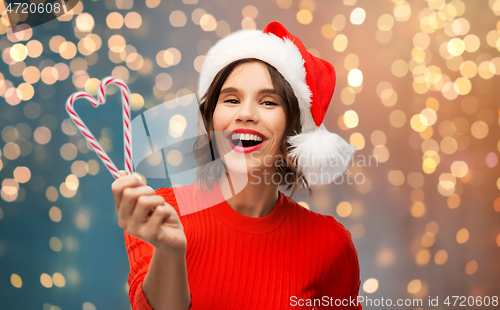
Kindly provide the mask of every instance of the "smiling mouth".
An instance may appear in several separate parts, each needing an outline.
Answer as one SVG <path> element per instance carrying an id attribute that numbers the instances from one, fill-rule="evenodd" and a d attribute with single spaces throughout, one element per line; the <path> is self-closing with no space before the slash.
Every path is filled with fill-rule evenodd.
<path id="1" fill-rule="evenodd" d="M 256 146 L 264 142 L 263 138 L 257 135 L 241 134 L 235 134 L 231 135 L 230 140 L 234 146 L 242 146 L 243 148 Z"/>

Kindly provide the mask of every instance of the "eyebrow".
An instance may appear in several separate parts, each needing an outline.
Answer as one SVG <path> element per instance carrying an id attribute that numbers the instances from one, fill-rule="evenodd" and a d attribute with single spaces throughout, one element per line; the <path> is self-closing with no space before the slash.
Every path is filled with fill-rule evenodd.
<path id="1" fill-rule="evenodd" d="M 220 94 L 235 92 L 239 92 L 239 89 L 234 87 L 229 87 L 222 89 L 220 92 Z M 263 89 L 259 90 L 259 94 L 276 94 L 276 92 L 274 89 L 270 88 L 265 88 L 267 89 Z"/>

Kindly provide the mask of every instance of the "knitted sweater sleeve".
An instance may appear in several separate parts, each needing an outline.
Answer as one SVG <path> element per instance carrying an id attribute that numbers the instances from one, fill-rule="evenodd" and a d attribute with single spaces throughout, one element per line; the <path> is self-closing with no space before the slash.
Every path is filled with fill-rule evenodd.
<path id="1" fill-rule="evenodd" d="M 154 247 L 140 239 L 130 235 L 124 230 L 124 236 L 127 254 L 128 255 L 130 270 L 128 278 L 129 290 L 129 299 L 133 310 L 153 310 L 146 298 L 142 289 L 142 283 L 148 271 L 154 250 Z M 174 190 L 162 188 L 156 191 L 156 194 L 164 197 L 165 201 L 174 207 L 180 218 L 180 213 L 177 206 L 173 192 Z M 190 303 L 189 309 L 191 309 L 191 305 Z"/>
<path id="2" fill-rule="evenodd" d="M 330 303 L 325 307 L 319 309 L 329 309 L 335 307 L 335 303 L 342 303 L 342 309 L 355 310 L 362 310 L 361 303 L 357 304 L 357 299 L 361 282 L 360 281 L 360 270 L 357 252 L 352 241 L 350 232 L 341 224 L 332 217 L 333 223 L 333 238 L 331 250 L 331 264 L 326 273 L 322 277 L 320 281 L 319 296 L 328 296 Z"/>

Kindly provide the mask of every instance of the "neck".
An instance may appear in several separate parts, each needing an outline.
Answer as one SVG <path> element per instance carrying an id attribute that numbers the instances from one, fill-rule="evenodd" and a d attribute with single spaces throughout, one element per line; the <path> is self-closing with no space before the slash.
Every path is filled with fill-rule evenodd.
<path id="1" fill-rule="evenodd" d="M 264 182 L 256 182 L 263 180 L 260 178 L 256 178 L 248 173 L 248 178 L 234 175 L 235 174 L 224 173 L 220 180 L 220 187 L 222 195 L 230 207 L 237 212 L 246 216 L 255 218 L 264 217 L 270 214 L 276 205 L 279 197 L 278 189 L 278 185 L 271 182 L 271 184 L 267 184 Z"/>

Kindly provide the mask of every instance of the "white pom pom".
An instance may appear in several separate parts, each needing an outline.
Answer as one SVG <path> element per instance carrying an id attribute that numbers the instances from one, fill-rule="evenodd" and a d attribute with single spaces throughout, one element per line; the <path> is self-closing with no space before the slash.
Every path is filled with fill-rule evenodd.
<path id="1" fill-rule="evenodd" d="M 297 163 L 310 185 L 330 184 L 347 169 L 347 167 L 351 161 L 354 154 L 357 149 L 348 143 L 338 135 L 330 132 L 322 124 L 315 130 L 287 138 L 291 145 L 290 157 Z"/>

